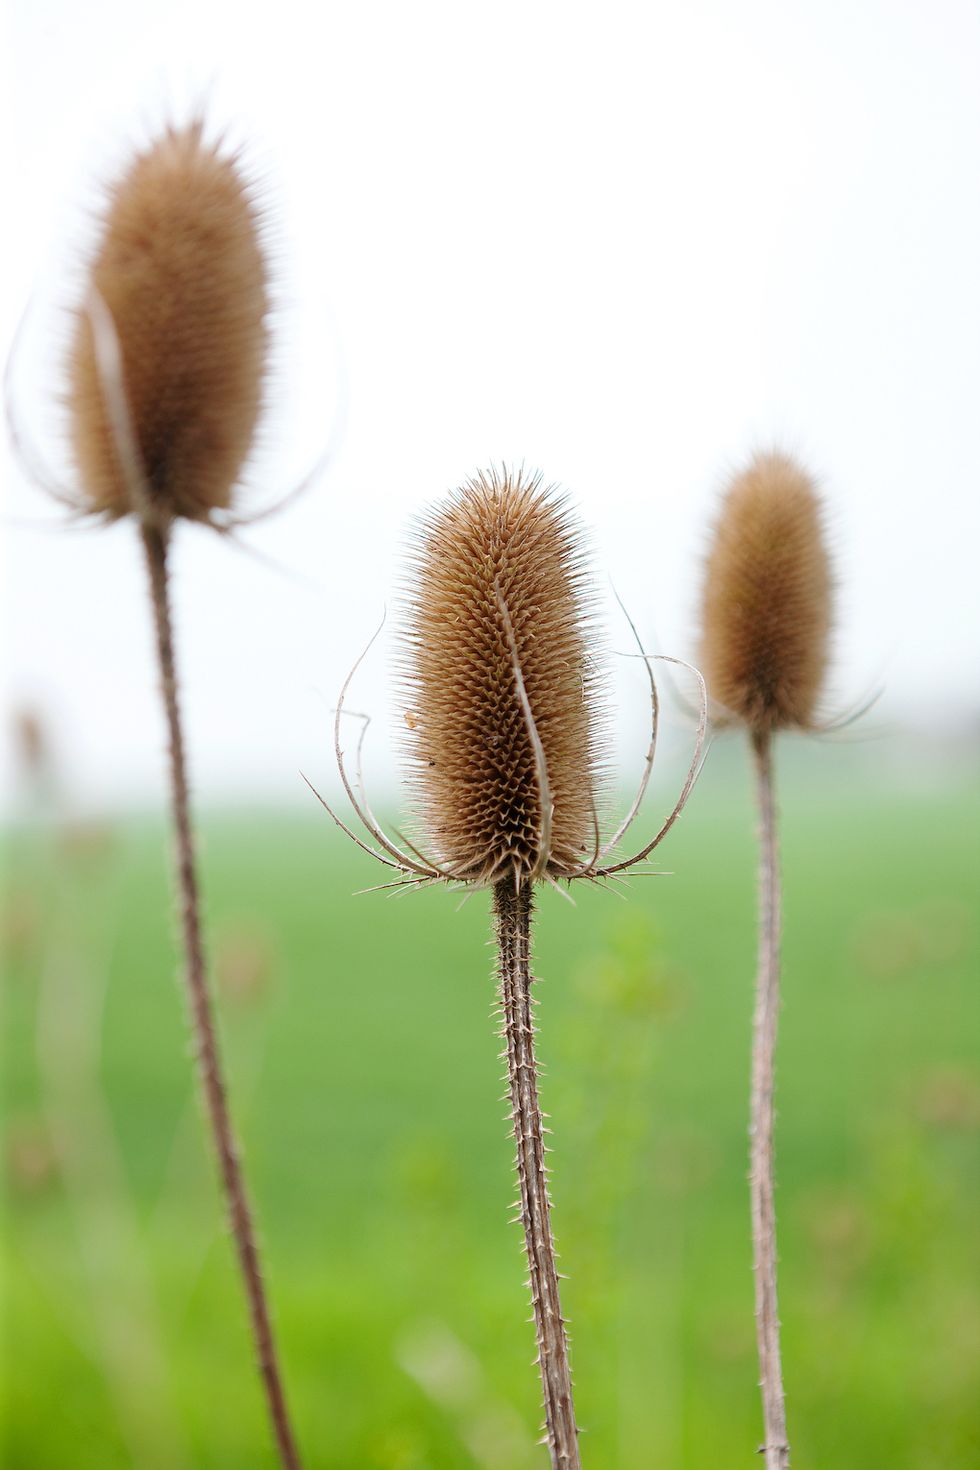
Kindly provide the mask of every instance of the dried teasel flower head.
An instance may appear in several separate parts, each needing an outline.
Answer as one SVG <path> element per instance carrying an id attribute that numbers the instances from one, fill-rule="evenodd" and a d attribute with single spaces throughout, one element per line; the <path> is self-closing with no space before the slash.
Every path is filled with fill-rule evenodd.
<path id="1" fill-rule="evenodd" d="M 580 531 L 562 498 L 536 478 L 504 471 L 476 475 L 425 519 L 416 543 L 403 629 L 402 694 L 406 709 L 406 745 L 416 809 L 440 864 L 460 880 L 490 883 L 513 874 L 516 885 L 536 875 L 563 877 L 581 868 L 592 845 L 602 753 L 602 662 L 594 623 L 589 572 Z"/>
<path id="2" fill-rule="evenodd" d="M 345 762 L 341 738 L 347 689 L 381 628 L 352 668 L 339 694 L 334 723 L 334 751 L 344 791 L 369 840 L 365 842 L 307 782 L 336 824 L 361 848 L 400 876 L 380 887 L 410 888 L 438 882 L 521 888 L 532 880 L 613 880 L 645 859 L 670 831 L 690 796 L 703 760 L 707 719 L 705 681 L 693 666 L 661 654 L 654 657 L 687 667 L 699 683 L 701 710 L 693 757 L 676 804 L 651 841 L 633 856 L 611 859 L 639 813 L 653 768 L 660 706 L 651 663 L 632 627 L 646 669 L 651 699 L 651 738 L 636 797 L 613 834 L 602 841 L 598 811 L 606 758 L 604 647 L 596 626 L 591 579 L 582 533 L 555 487 L 543 488 L 541 478 L 503 470 L 477 474 L 422 521 L 411 563 L 400 637 L 400 709 L 417 820 L 438 856 L 431 859 L 404 837 L 397 842 L 382 829 L 370 808 L 361 771 L 361 749 L 369 718 L 363 715 L 353 780 Z"/>
<path id="3" fill-rule="evenodd" d="M 267 359 L 268 274 L 257 207 L 235 157 L 204 140 L 201 120 L 168 130 L 136 158 L 111 190 L 100 242 L 90 267 L 86 300 L 78 312 L 68 365 L 72 448 L 87 510 L 114 519 L 136 510 L 166 523 L 178 516 L 202 522 L 228 507 L 252 443 L 261 407 Z"/>
<path id="4" fill-rule="evenodd" d="M 709 693 L 729 716 L 745 724 L 753 734 L 760 737 L 785 727 L 812 728 L 826 669 L 831 618 L 832 578 L 824 536 L 823 511 L 813 480 L 793 459 L 779 452 L 758 453 L 730 483 L 714 531 L 704 576 L 702 663 Z"/>

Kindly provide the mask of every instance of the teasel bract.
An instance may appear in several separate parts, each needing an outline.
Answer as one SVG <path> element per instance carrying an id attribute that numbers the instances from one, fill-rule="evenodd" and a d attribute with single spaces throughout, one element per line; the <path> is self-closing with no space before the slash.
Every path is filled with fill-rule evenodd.
<path id="1" fill-rule="evenodd" d="M 349 677 L 337 706 L 335 751 L 344 788 L 372 840 L 366 844 L 327 807 L 349 836 L 400 875 L 388 888 L 443 882 L 491 890 L 498 952 L 499 1001 L 523 1224 L 544 1401 L 546 1437 L 553 1467 L 578 1467 L 580 1460 L 567 1341 L 553 1245 L 531 991 L 531 927 L 534 883 L 613 880 L 645 858 L 665 836 L 685 804 L 701 764 L 706 714 L 704 697 L 695 754 L 677 804 L 651 842 L 631 858 L 608 860 L 638 811 L 653 764 L 659 704 L 648 659 L 653 730 L 640 788 L 628 814 L 608 842 L 600 838 L 601 787 L 606 755 L 604 662 L 583 535 L 562 497 L 533 476 L 501 470 L 476 475 L 421 522 L 412 555 L 400 629 L 399 687 L 407 770 L 415 822 L 413 841 L 390 839 L 370 812 L 359 771 L 352 784 L 341 750 L 341 723 Z"/>
<path id="2" fill-rule="evenodd" d="M 772 452 L 757 454 L 730 483 L 714 530 L 704 576 L 702 666 L 722 723 L 740 723 L 748 733 L 755 762 L 760 827 L 759 934 L 750 1109 L 750 1181 L 757 1333 L 764 1421 L 766 1470 L 785 1470 L 789 1457 L 778 1318 L 774 1148 L 774 1067 L 780 988 L 780 880 L 773 778 L 773 740 L 780 731 L 818 729 L 817 708 L 827 665 L 833 581 L 824 536 L 823 511 L 813 479 L 787 455 Z"/>
<path id="3" fill-rule="evenodd" d="M 105 519 L 133 518 L 140 534 L 149 576 L 162 692 L 169 737 L 170 773 L 186 980 L 203 1090 L 245 1290 L 256 1351 L 279 1456 L 287 1470 L 298 1470 L 300 1460 L 287 1408 L 250 1206 L 229 1110 L 207 973 L 173 638 L 168 561 L 174 527 L 182 519 L 226 528 L 233 523 L 235 491 L 252 446 L 263 399 L 268 353 L 268 270 L 260 211 L 237 158 L 206 141 L 201 120 L 170 128 L 136 156 L 111 190 L 75 325 L 67 368 L 71 439 L 80 488 L 73 509 Z"/>

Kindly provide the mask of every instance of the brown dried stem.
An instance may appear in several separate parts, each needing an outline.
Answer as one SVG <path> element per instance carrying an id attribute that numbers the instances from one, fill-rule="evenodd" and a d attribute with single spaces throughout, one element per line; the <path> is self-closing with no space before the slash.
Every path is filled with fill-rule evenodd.
<path id="1" fill-rule="evenodd" d="M 185 969 L 202 1086 L 250 1315 L 252 1332 L 276 1443 L 284 1470 L 300 1470 L 301 1463 L 290 1422 L 263 1279 L 251 1211 L 230 1116 L 206 974 L 200 914 L 200 903 L 175 667 L 167 559 L 169 530 L 145 521 L 141 530 L 149 574 L 163 699 L 168 728 L 178 887 L 181 899 Z"/>
<path id="2" fill-rule="evenodd" d="M 538 1094 L 531 993 L 530 947 L 531 885 L 525 881 L 518 890 L 512 879 L 499 881 L 494 888 L 494 908 L 499 955 L 500 994 L 520 1191 L 520 1210 L 524 1231 L 545 1409 L 547 1437 L 553 1470 L 581 1470 L 565 1324 L 561 1311 L 555 1251 L 551 1230 L 542 1118 Z"/>
<path id="3" fill-rule="evenodd" d="M 752 737 L 756 768 L 760 829 L 759 947 L 753 1041 L 750 1117 L 750 1183 L 755 1289 L 755 1309 L 765 1436 L 765 1470 L 787 1470 L 789 1458 L 781 1361 L 777 1290 L 777 1255 L 774 1186 L 774 1062 L 778 1023 L 780 955 L 780 883 L 772 766 L 772 738 L 768 731 L 756 731 Z"/>

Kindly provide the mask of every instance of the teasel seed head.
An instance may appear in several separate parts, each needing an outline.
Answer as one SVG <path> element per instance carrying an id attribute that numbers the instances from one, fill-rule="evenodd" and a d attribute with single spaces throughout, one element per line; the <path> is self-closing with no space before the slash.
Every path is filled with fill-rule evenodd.
<path id="1" fill-rule="evenodd" d="M 597 790 L 602 762 L 602 672 L 594 625 L 589 573 L 581 533 L 562 498 L 536 478 L 504 471 L 477 474 L 423 521 L 411 569 L 402 630 L 401 691 L 409 771 L 421 826 L 447 874 L 461 881 L 488 884 L 512 876 L 516 887 L 533 877 L 567 877 L 582 868 L 595 841 Z"/>
<path id="2" fill-rule="evenodd" d="M 86 297 L 77 315 L 68 366 L 72 450 L 87 510 L 114 519 L 139 509 L 166 522 L 177 516 L 201 521 L 228 507 L 252 444 L 261 407 L 267 360 L 268 275 L 258 210 L 235 157 L 205 141 L 200 119 L 183 128 L 170 128 L 135 159 L 110 192 L 101 239 L 90 267 Z M 146 504 L 135 506 L 122 443 L 98 337 L 99 324 L 113 335 L 118 367 L 117 393 L 123 402 Z"/>
<path id="3" fill-rule="evenodd" d="M 833 584 L 824 535 L 822 506 L 812 478 L 791 458 L 779 452 L 758 453 L 730 484 L 716 524 L 704 575 L 702 665 L 710 695 L 728 715 L 745 724 L 757 738 L 787 727 L 812 728 L 827 665 Z"/>

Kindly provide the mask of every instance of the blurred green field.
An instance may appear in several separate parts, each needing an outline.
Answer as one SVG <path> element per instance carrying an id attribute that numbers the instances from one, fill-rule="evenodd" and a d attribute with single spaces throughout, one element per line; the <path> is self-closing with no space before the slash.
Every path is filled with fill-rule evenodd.
<path id="1" fill-rule="evenodd" d="M 540 1412 L 518 1227 L 506 1224 L 514 1184 L 494 1034 L 487 896 L 350 894 L 385 877 L 315 814 L 214 816 L 204 822 L 203 865 L 228 1060 L 294 1407 L 310 1470 L 517 1470 L 545 1463 L 534 1443 Z M 833 752 L 807 746 L 784 781 L 785 971 L 778 1091 L 780 1282 L 790 1431 L 799 1470 L 973 1470 L 980 1462 L 980 995 L 977 792 L 964 778 L 929 787 L 896 780 L 832 780 Z M 160 824 L 132 821 L 104 829 L 39 826 L 9 839 L 4 916 L 5 1361 L 2 1441 L 4 1470 L 239 1470 L 273 1466 L 239 1293 L 193 1092 L 172 937 L 166 842 Z M 545 1106 L 553 1117 L 555 1210 L 587 1467 L 626 1470 L 753 1466 L 760 1437 L 748 1229 L 745 1120 L 753 963 L 753 823 L 740 759 L 728 751 L 710 763 L 686 816 L 661 853 L 673 876 L 633 881 L 626 901 L 578 885 L 574 909 L 549 893 L 541 899 L 536 948 Z"/>

